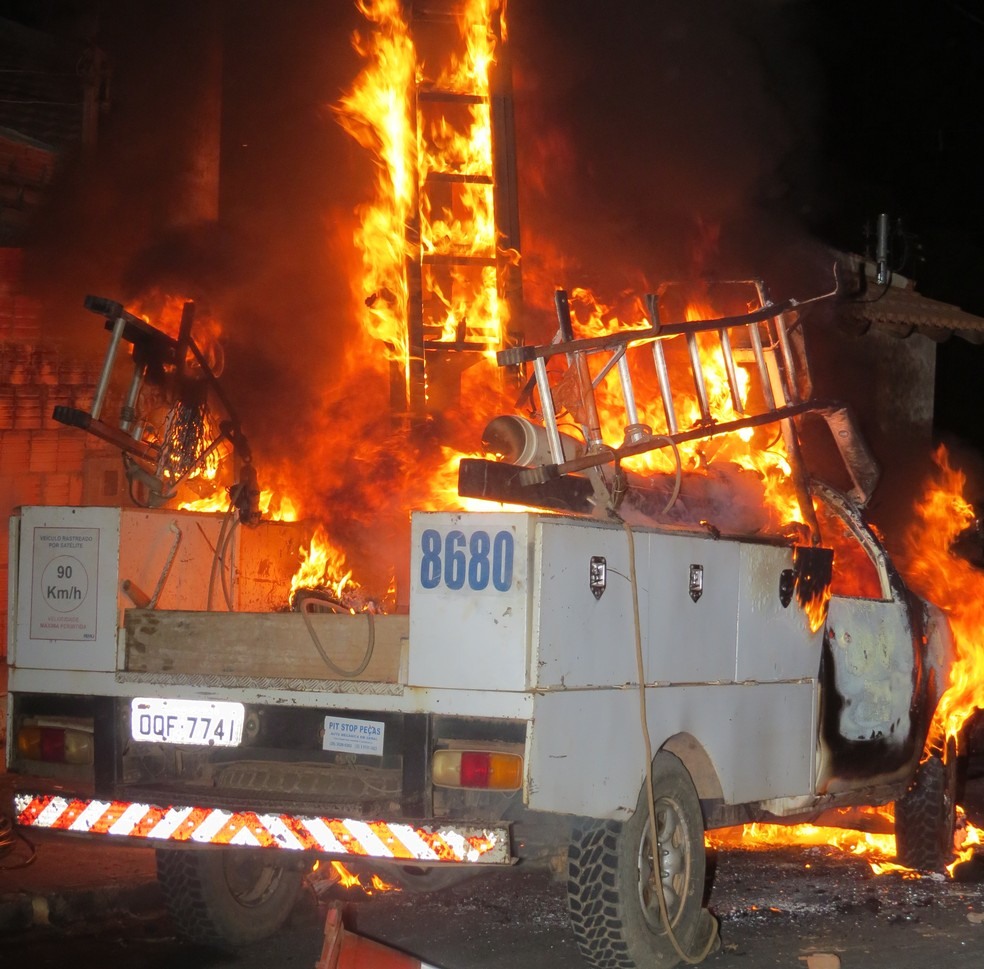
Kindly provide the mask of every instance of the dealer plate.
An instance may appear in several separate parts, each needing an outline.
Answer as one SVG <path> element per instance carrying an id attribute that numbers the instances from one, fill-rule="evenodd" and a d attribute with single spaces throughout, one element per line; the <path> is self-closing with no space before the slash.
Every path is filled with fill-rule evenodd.
<path id="1" fill-rule="evenodd" d="M 131 736 L 134 741 L 211 746 L 237 746 L 241 743 L 245 710 L 244 705 L 237 702 L 155 698 L 134 698 L 131 703 Z"/>

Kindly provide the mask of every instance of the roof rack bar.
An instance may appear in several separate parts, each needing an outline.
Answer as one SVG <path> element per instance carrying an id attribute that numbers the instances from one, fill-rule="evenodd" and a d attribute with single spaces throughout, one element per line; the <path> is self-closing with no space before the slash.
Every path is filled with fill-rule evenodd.
<path id="1" fill-rule="evenodd" d="M 90 411 L 93 420 L 99 420 L 109 384 L 115 359 L 127 321 L 125 315 L 121 314 L 114 320 L 110 341 Z"/>

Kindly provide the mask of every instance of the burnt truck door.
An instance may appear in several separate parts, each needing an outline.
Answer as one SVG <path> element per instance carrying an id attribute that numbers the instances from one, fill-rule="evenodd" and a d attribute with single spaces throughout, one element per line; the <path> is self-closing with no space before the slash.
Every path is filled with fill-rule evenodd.
<path id="1" fill-rule="evenodd" d="M 846 498 L 821 485 L 814 488 L 823 543 L 834 551 L 830 602 L 824 635 L 820 675 L 820 735 L 817 792 L 831 794 L 881 783 L 892 783 L 909 774 L 922 744 L 923 717 L 915 700 L 920 679 L 918 615 L 914 615 L 905 586 L 890 564 L 880 542 Z"/>

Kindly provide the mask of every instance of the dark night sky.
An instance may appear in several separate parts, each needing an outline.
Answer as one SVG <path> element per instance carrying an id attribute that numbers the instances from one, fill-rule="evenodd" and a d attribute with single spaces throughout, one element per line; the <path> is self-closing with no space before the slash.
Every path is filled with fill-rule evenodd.
<path id="1" fill-rule="evenodd" d="M 669 0 L 615 3 L 581 0 L 510 0 L 525 259 L 533 277 L 543 247 L 600 289 L 688 273 L 764 275 L 779 297 L 822 286 L 830 266 L 822 245 L 864 251 L 864 226 L 883 210 L 901 221 L 907 245 L 895 247 L 900 271 L 915 279 L 923 293 L 984 315 L 984 198 L 977 147 L 982 140 L 984 9 L 956 0 Z M 342 313 L 347 295 L 345 233 L 352 208 L 367 192 L 369 161 L 332 120 L 330 108 L 360 68 L 349 39 L 361 20 L 350 0 L 240 0 L 224 4 L 223 230 L 188 256 L 199 261 L 204 246 L 220 289 L 239 293 L 238 313 L 257 328 L 290 320 L 300 342 L 323 338 L 326 319 Z M 188 0 L 167 4 L 137 0 L 6 2 L 0 14 L 47 31 L 78 31 L 79 13 L 99 9 L 97 38 L 114 63 L 114 110 L 105 123 L 103 145 L 117 156 L 103 161 L 102 192 L 152 193 L 172 118 L 138 109 L 140 90 L 181 78 L 180 48 L 158 43 L 169 17 L 180 18 Z M 107 215 L 73 212 L 70 192 L 87 179 L 71 173 L 39 233 L 49 243 L 87 256 L 46 262 L 75 284 L 116 236 L 141 238 L 118 227 L 129 200 L 100 207 Z M 977 435 L 966 415 L 981 411 L 980 352 L 956 339 L 940 350 L 940 383 L 952 389 L 937 405 L 940 426 Z M 577 285 L 582 279 L 550 279 L 547 284 Z"/>

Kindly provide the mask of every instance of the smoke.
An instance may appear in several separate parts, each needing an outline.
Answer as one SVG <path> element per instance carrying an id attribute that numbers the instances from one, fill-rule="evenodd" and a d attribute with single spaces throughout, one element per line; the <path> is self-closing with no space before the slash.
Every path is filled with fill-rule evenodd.
<path id="1" fill-rule="evenodd" d="M 818 148 L 820 83 L 804 37 L 800 5 L 741 0 L 725 4 L 704 0 L 610 4 L 539 1 L 534 4 L 512 4 L 520 159 L 524 229 L 534 238 L 562 239 L 568 263 L 577 262 L 582 272 L 607 277 L 617 286 L 635 270 L 657 279 L 706 276 L 742 278 L 748 274 L 794 278 L 804 261 L 815 271 L 820 249 L 803 227 L 817 207 L 814 165 Z M 537 258 L 526 245 L 526 263 Z M 578 280 L 558 279 L 554 283 L 570 285 Z"/>
<path id="2" fill-rule="evenodd" d="M 81 309 L 88 292 L 129 304 L 151 290 L 194 299 L 222 322 L 227 357 L 228 393 L 259 449 L 284 458 L 308 435 L 318 394 L 300 389 L 329 384 L 353 329 L 350 271 L 359 257 L 352 250 L 353 208 L 367 193 L 372 161 L 355 148 L 333 120 L 330 108 L 359 68 L 349 40 L 359 18 L 353 4 L 248 0 L 231 4 L 185 0 L 163 5 L 149 0 L 113 0 L 103 5 L 97 40 L 111 68 L 109 110 L 100 118 L 98 144 L 93 157 L 66 157 L 27 249 L 26 287 L 42 301 L 47 337 L 68 355 L 100 359 L 106 343 L 100 322 Z M 218 136 L 218 128 L 203 132 L 211 96 L 221 97 L 220 221 L 216 222 L 195 201 L 210 173 L 201 171 L 201 138 Z"/>
<path id="3" fill-rule="evenodd" d="M 68 161 L 30 249 L 31 281 L 43 299 L 50 338 L 100 356 L 104 345 L 101 326 L 80 309 L 87 292 L 127 301 L 153 287 L 200 300 L 222 323 L 227 348 L 225 385 L 260 460 L 301 470 L 342 420 L 372 425 L 364 404 L 384 410 L 387 393 L 355 388 L 341 364 L 351 356 L 358 308 L 351 285 L 362 257 L 353 246 L 354 208 L 370 197 L 374 160 L 340 129 L 330 111 L 361 68 L 350 38 L 363 21 L 350 0 L 216 3 L 114 0 L 105 6 L 98 39 L 113 66 L 111 112 L 102 120 L 96 157 Z M 524 279 L 527 297 L 548 316 L 552 287 L 587 285 L 611 299 L 626 291 L 642 292 L 666 277 L 760 275 L 772 279 L 778 297 L 830 266 L 801 226 L 816 204 L 812 167 L 816 147 L 817 81 L 800 39 L 799 5 L 744 1 L 721 4 L 708 0 L 607 4 L 553 0 L 526 0 L 508 5 L 514 64 Z M 220 222 L 175 220 L 174 201 L 186 188 L 202 67 L 210 55 L 209 29 L 221 44 L 223 66 Z M 328 505 L 352 490 L 344 474 L 319 490 Z M 316 473 L 308 490 L 319 493 Z"/>

